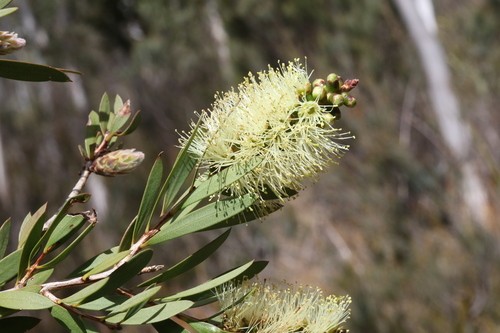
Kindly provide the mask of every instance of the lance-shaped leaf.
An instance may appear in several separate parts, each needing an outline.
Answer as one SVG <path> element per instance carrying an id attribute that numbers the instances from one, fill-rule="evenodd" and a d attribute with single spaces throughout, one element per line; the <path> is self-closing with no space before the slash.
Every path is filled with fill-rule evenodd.
<path id="1" fill-rule="evenodd" d="M 8 243 L 9 239 L 11 226 L 11 222 L 10 218 L 4 222 L 0 228 L 0 260 L 4 255 L 7 248 Z"/>
<path id="2" fill-rule="evenodd" d="M 55 304 L 47 298 L 37 293 L 21 289 L 19 290 L 12 290 L 4 291 L 0 292 L 0 307 L 11 309 L 22 310 L 37 310 L 46 309 L 51 307 Z"/>
<path id="3" fill-rule="evenodd" d="M 12 279 L 18 274 L 20 259 L 21 259 L 22 249 L 18 249 L 3 258 L 0 262 L 0 287 Z"/>
<path id="4" fill-rule="evenodd" d="M 113 117 L 113 121 L 108 123 L 108 130 L 112 133 L 116 133 L 123 127 L 130 117 L 131 113 L 130 100 L 128 100 L 124 103 L 118 94 L 115 99 Z"/>
<path id="5" fill-rule="evenodd" d="M 104 93 L 102 97 L 100 102 L 98 114 L 99 116 L 100 127 L 101 133 L 105 134 L 107 130 L 107 127 L 110 116 L 111 110 L 109 99 L 107 93 Z"/>
<path id="6" fill-rule="evenodd" d="M 28 222 L 26 226 L 22 231 L 24 235 L 22 237 L 26 239 L 22 244 L 22 251 L 21 258 L 19 264 L 18 277 L 21 277 L 29 266 L 32 258 L 40 248 L 40 241 L 42 230 L 45 220 L 46 204 L 44 204 L 39 210 L 32 215 Z M 21 244 L 21 238 L 20 240 L 20 246 Z"/>
<path id="7" fill-rule="evenodd" d="M 124 302 L 116 306 L 112 307 L 110 315 L 113 315 L 117 313 L 126 311 L 131 308 L 148 301 L 161 289 L 161 286 L 158 286 L 147 289 L 140 293 L 135 295 L 128 299 Z"/>
<path id="8" fill-rule="evenodd" d="M 27 282 L 27 286 L 40 285 L 47 281 L 53 273 L 54 269 L 46 269 L 48 270 L 40 271 L 32 276 Z"/>
<path id="9" fill-rule="evenodd" d="M 72 251 L 85 237 L 94 227 L 96 223 L 91 223 L 67 246 L 55 257 L 51 260 L 50 261 L 38 266 L 38 269 L 46 269 L 51 268 L 58 264 L 60 262 L 64 260 Z"/>
<path id="10" fill-rule="evenodd" d="M 0 17 L 3 17 L 10 14 L 14 12 L 19 8 L 16 7 L 9 7 L 11 8 L 0 9 Z"/>
<path id="11" fill-rule="evenodd" d="M 19 233 L 18 249 L 19 248 L 23 247 L 26 242 L 29 235 L 31 234 L 32 230 L 37 224 L 42 216 L 45 212 L 46 208 L 46 204 L 43 205 L 43 206 L 39 208 L 37 212 L 33 215 L 29 212 L 28 214 L 23 221 Z M 41 227 L 38 233 L 38 238 L 41 231 Z"/>
<path id="12" fill-rule="evenodd" d="M 109 294 L 111 295 L 104 296 L 89 302 L 82 304 L 78 305 L 79 310 L 80 309 L 98 311 L 107 311 L 112 308 L 124 302 L 130 298 L 120 294 Z"/>
<path id="13" fill-rule="evenodd" d="M 179 192 L 182 187 L 197 164 L 197 160 L 189 153 L 188 149 L 197 133 L 199 126 L 199 122 L 198 122 L 186 144 L 182 150 L 180 151 L 163 187 L 161 192 L 164 196 L 162 210 L 162 215 L 166 213 L 173 203 L 175 199 L 179 197 Z"/>
<path id="14" fill-rule="evenodd" d="M 154 283 L 158 283 L 166 281 L 174 277 L 184 273 L 189 270 L 195 267 L 204 261 L 209 257 L 224 243 L 228 236 L 231 230 L 228 230 L 222 234 L 212 241 L 200 249 L 177 264 L 173 266 L 164 272 L 140 284 L 139 287 L 146 286 L 150 285 Z"/>
<path id="15" fill-rule="evenodd" d="M 86 303 L 111 293 L 135 276 L 146 266 L 152 257 L 153 251 L 148 249 L 137 254 L 129 261 L 119 267 L 108 277 L 96 282 L 72 295 L 64 299 L 63 302 L 76 306 L 79 304 Z"/>
<path id="16" fill-rule="evenodd" d="M 151 245 L 156 244 L 185 235 L 191 233 L 202 230 L 228 219 L 250 207 L 255 201 L 254 195 L 248 194 L 241 197 L 217 201 L 207 205 L 184 216 L 178 219 L 174 219 L 171 223 L 164 225 L 161 229 L 147 244 Z"/>
<path id="17" fill-rule="evenodd" d="M 99 114 L 94 111 L 90 111 L 88 118 L 88 122 L 86 126 L 86 130 L 84 143 L 85 147 L 85 157 L 90 160 L 94 159 L 94 154 L 97 142 L 97 137 L 100 132 L 100 125 Z"/>
<path id="18" fill-rule="evenodd" d="M 223 284 L 236 278 L 243 274 L 255 264 L 253 260 L 249 262 L 217 277 L 213 279 L 203 283 L 193 288 L 185 290 L 170 296 L 165 297 L 160 300 L 163 302 L 173 300 L 183 299 L 201 294 L 218 287 Z"/>
<path id="19" fill-rule="evenodd" d="M 244 165 L 236 164 L 217 173 L 212 176 L 198 185 L 196 189 L 190 194 L 182 204 L 182 208 L 199 201 L 225 189 L 229 185 L 233 183 L 250 172 L 259 165 L 261 164 L 262 160 L 261 158 L 255 158 Z"/>
<path id="20" fill-rule="evenodd" d="M 162 186 L 163 170 L 163 164 L 160 156 L 158 156 L 151 170 L 143 195 L 133 233 L 132 242 L 137 241 L 144 231 L 149 229 L 149 226 L 152 216 L 159 201 L 159 194 Z"/>
<path id="21" fill-rule="evenodd" d="M 89 259 L 84 263 L 75 269 L 69 276 L 69 278 L 81 276 L 89 271 L 106 259 L 106 258 L 115 254 L 119 251 L 117 247 L 113 247 L 113 248 L 104 251 L 104 252 L 100 253 Z"/>
<path id="22" fill-rule="evenodd" d="M 45 81 L 66 82 L 71 82 L 70 78 L 65 73 L 69 72 L 73 73 L 77 73 L 77 72 L 65 69 L 59 69 L 54 67 L 12 60 L 0 59 L 0 77 L 17 80 L 39 82 Z"/>
<path id="23" fill-rule="evenodd" d="M 112 323 L 120 323 L 123 325 L 138 325 L 149 324 L 165 320 L 177 314 L 190 308 L 193 303 L 190 301 L 183 300 L 181 301 L 177 301 L 160 304 L 144 308 L 140 310 L 135 314 L 129 318 L 125 320 L 125 314 L 121 313 L 111 317 L 107 318 L 106 321 Z"/>
<path id="24" fill-rule="evenodd" d="M 131 133 L 137 129 L 138 125 L 139 125 L 142 118 L 141 117 L 140 111 L 136 111 L 128 125 L 120 131 L 115 134 L 118 136 L 123 136 L 127 135 Z"/>
<path id="25" fill-rule="evenodd" d="M 122 252 L 115 253 L 108 256 L 101 262 L 85 274 L 83 275 L 83 279 L 85 280 L 90 276 L 104 271 L 110 268 L 119 262 L 129 254 L 129 251 L 120 251 Z"/>
<path id="26" fill-rule="evenodd" d="M 58 323 L 62 325 L 68 332 L 77 333 L 87 333 L 87 331 L 82 320 L 79 317 L 72 314 L 62 306 L 57 305 L 51 308 L 51 313 L 52 317 L 56 319 Z"/>
<path id="27" fill-rule="evenodd" d="M 0 0 L 0 8 L 4 8 L 5 7 L 13 1 L 11 0 Z"/>
<path id="28" fill-rule="evenodd" d="M 70 237 L 74 235 L 78 231 L 85 221 L 84 216 L 80 215 L 66 215 L 62 220 L 56 227 L 50 236 L 44 249 L 44 252 L 52 251 Z"/>
<path id="29" fill-rule="evenodd" d="M 34 317 L 24 316 L 11 316 L 13 317 L 1 318 L 0 321 L 0 326 L 3 331 L 11 333 L 23 333 L 28 331 L 36 326 L 42 320 Z"/>

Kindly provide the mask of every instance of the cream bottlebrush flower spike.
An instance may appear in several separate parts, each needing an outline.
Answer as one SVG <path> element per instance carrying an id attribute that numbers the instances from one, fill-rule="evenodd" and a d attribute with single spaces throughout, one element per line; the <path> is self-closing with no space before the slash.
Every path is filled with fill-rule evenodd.
<path id="1" fill-rule="evenodd" d="M 320 289 L 308 286 L 293 285 L 284 283 L 278 285 L 259 281 L 255 282 L 244 281 L 241 285 L 227 284 L 217 294 L 220 305 L 224 310 L 222 319 L 223 329 L 231 331 L 253 333 L 289 333 L 293 332 L 322 333 L 335 333 L 344 331 L 342 326 L 350 316 L 349 306 L 351 302 L 351 298 L 347 296 L 342 297 L 330 296 L 325 297 Z"/>
<path id="2" fill-rule="evenodd" d="M 250 73 L 238 87 L 237 92 L 233 89 L 223 94 L 217 94 L 211 110 L 201 111 L 199 131 L 188 150 L 199 158 L 200 166 L 213 173 L 234 165 L 244 165 L 257 157 L 263 160 L 258 166 L 227 189 L 231 195 L 241 195 L 254 192 L 265 206 L 264 196 L 271 191 L 279 199 L 288 198 L 290 190 L 299 191 L 304 187 L 303 183 L 306 178 L 313 178 L 328 165 L 334 162 L 333 157 L 340 157 L 349 147 L 334 140 L 349 137 L 339 129 L 332 127 L 333 123 L 340 115 L 339 107 L 343 104 L 352 107 L 356 101 L 346 93 L 357 84 L 357 80 L 348 80 L 345 85 L 339 76 L 328 76 L 335 81 L 315 80 L 312 86 L 308 74 L 299 61 L 282 64 L 276 69 L 269 67 L 268 72 L 259 72 L 256 77 Z M 192 132 L 180 139 L 183 147 L 186 143 Z"/>

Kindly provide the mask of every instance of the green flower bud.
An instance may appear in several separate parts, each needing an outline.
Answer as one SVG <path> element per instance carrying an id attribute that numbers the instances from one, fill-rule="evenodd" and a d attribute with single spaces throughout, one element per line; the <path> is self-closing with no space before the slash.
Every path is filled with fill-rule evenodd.
<path id="1" fill-rule="evenodd" d="M 18 38 L 18 37 L 17 33 L 4 31 L 0 31 L 0 55 L 6 55 L 15 51 L 25 46 L 26 42 L 23 38 Z"/>
<path id="2" fill-rule="evenodd" d="M 144 157 L 143 153 L 134 149 L 122 149 L 110 152 L 102 156 L 97 158 L 93 163 L 91 169 L 92 172 L 105 176 L 112 176 L 129 173 L 142 163 Z"/>
<path id="3" fill-rule="evenodd" d="M 346 93 L 342 93 L 344 105 L 348 107 L 353 107 L 355 106 L 357 102 L 355 98 L 351 96 Z"/>
<path id="4" fill-rule="evenodd" d="M 326 88 L 325 90 L 324 86 L 314 86 L 313 90 L 312 91 L 312 97 L 317 100 L 322 100 L 326 98 L 326 93 L 327 95 Z"/>
<path id="5" fill-rule="evenodd" d="M 336 106 L 340 106 L 344 104 L 344 97 L 340 94 L 332 93 L 328 93 L 327 96 L 328 101 L 333 105 Z"/>
<path id="6" fill-rule="evenodd" d="M 327 76 L 326 85 L 329 92 L 333 92 L 337 93 L 340 92 L 340 88 L 343 83 L 342 77 L 334 73 L 331 73 Z"/>
<path id="7" fill-rule="evenodd" d="M 322 86 L 326 85 L 325 84 L 325 80 L 323 79 L 315 79 L 312 84 L 313 87 Z"/>

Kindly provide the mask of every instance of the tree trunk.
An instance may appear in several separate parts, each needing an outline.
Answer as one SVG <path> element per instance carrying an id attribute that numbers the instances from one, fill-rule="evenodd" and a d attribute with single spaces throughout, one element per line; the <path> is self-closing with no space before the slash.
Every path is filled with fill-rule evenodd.
<path id="1" fill-rule="evenodd" d="M 487 194 L 475 164 L 472 160 L 472 141 L 469 127 L 461 117 L 459 102 L 450 82 L 450 75 L 444 50 L 438 38 L 436 24 L 431 0 L 393 0 L 417 49 L 427 81 L 428 94 L 437 120 L 440 131 L 446 145 L 449 149 L 461 173 L 461 189 L 464 206 L 472 218 L 478 223 L 484 226 L 487 218 Z"/>

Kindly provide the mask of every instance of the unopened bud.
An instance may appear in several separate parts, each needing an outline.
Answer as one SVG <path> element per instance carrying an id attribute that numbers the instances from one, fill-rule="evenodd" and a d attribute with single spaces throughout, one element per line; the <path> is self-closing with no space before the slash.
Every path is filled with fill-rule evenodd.
<path id="1" fill-rule="evenodd" d="M 144 158 L 144 154 L 141 152 L 134 149 L 120 149 L 106 154 L 96 159 L 91 167 L 91 171 L 97 174 L 108 176 L 112 176 L 129 173 L 129 172 L 133 171 L 136 167 L 140 165 Z"/>
<path id="2" fill-rule="evenodd" d="M 332 93 L 328 93 L 327 96 L 328 101 L 333 105 L 335 106 L 339 106 L 343 105 L 344 101 L 344 97 L 340 94 Z"/>
<path id="3" fill-rule="evenodd" d="M 312 84 L 313 87 L 322 86 L 326 85 L 325 84 L 325 80 L 323 79 L 315 79 Z"/>
<path id="4" fill-rule="evenodd" d="M 121 109 L 119 110 L 117 114 L 120 116 L 128 116 L 132 113 L 130 104 L 131 106 L 130 100 L 127 100 L 123 105 Z"/>
<path id="5" fill-rule="evenodd" d="M 327 77 L 326 83 L 328 91 L 337 93 L 340 92 L 340 88 L 343 83 L 342 77 L 334 73 L 330 73 Z"/>
<path id="6" fill-rule="evenodd" d="M 25 39 L 21 38 L 18 37 L 17 33 L 4 31 L 0 31 L 0 55 L 5 55 L 13 52 L 25 46 L 27 44 L 26 43 Z"/>
<path id="7" fill-rule="evenodd" d="M 322 100 L 326 98 L 326 88 L 325 90 L 324 86 L 314 86 L 313 90 L 312 91 L 312 97 L 317 100 Z"/>
<path id="8" fill-rule="evenodd" d="M 348 92 L 356 87 L 359 82 L 359 80 L 357 79 L 349 79 L 344 82 L 340 88 L 341 91 L 344 92 Z"/>
<path id="9" fill-rule="evenodd" d="M 355 98 L 351 96 L 346 93 L 342 93 L 344 105 L 348 107 L 353 107 L 355 106 L 357 102 Z"/>

